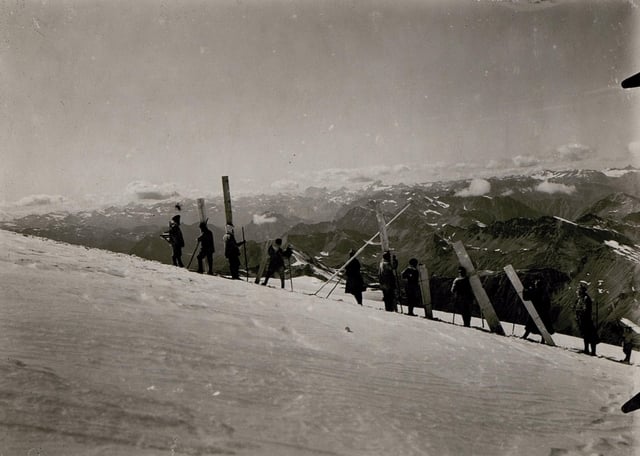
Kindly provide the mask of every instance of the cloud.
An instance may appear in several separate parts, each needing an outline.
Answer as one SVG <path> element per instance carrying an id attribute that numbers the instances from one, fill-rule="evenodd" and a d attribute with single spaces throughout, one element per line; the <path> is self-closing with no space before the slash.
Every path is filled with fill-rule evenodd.
<path id="1" fill-rule="evenodd" d="M 53 195 L 39 194 L 37 195 L 32 195 L 22 198 L 15 203 L 15 206 L 27 207 L 36 206 L 47 206 L 67 203 L 68 201 L 66 198 L 60 195 Z"/>
<path id="2" fill-rule="evenodd" d="M 480 196 L 484 195 L 490 192 L 491 188 L 491 184 L 487 180 L 481 179 L 473 179 L 470 183 L 468 188 L 459 191 L 454 195 L 461 197 Z"/>
<path id="3" fill-rule="evenodd" d="M 572 143 L 574 144 L 569 144 L 560 146 L 556 149 L 556 153 L 559 158 L 563 160 L 572 161 L 581 161 L 591 157 L 595 151 L 588 146 L 576 143 Z"/>
<path id="4" fill-rule="evenodd" d="M 272 189 L 278 191 L 291 192 L 299 190 L 299 183 L 293 180 L 282 179 L 284 180 L 279 180 L 272 183 L 271 186 Z"/>
<path id="5" fill-rule="evenodd" d="M 636 166 L 640 166 L 640 141 L 633 141 L 635 142 L 630 142 L 628 145 L 628 149 L 630 157 L 629 157 L 632 165 Z"/>
<path id="6" fill-rule="evenodd" d="M 254 214 L 253 217 L 253 223 L 257 225 L 261 225 L 269 223 L 273 223 L 277 222 L 277 218 L 272 216 L 269 216 L 265 214 Z"/>
<path id="7" fill-rule="evenodd" d="M 159 185 L 143 181 L 134 181 L 127 185 L 126 192 L 133 195 L 139 199 L 146 200 L 164 200 L 174 198 L 179 195 L 176 189 L 176 185 L 171 183 Z"/>
<path id="8" fill-rule="evenodd" d="M 503 169 L 508 168 L 512 165 L 511 161 L 491 159 L 486 163 L 485 168 L 491 170 L 499 170 Z"/>
<path id="9" fill-rule="evenodd" d="M 544 181 L 535 187 L 535 191 L 551 194 L 558 193 L 571 194 L 576 191 L 576 187 L 572 185 L 568 186 L 564 184 L 558 183 L 553 183 L 548 181 Z"/>
<path id="10" fill-rule="evenodd" d="M 519 155 L 512 158 L 513 163 L 516 167 L 523 168 L 531 167 L 539 165 L 542 162 L 538 158 L 531 156 L 523 156 Z"/>
<path id="11" fill-rule="evenodd" d="M 373 182 L 382 178 L 389 177 L 399 178 L 415 170 L 415 166 L 411 167 L 405 164 L 397 164 L 395 165 L 376 165 L 368 167 L 352 168 L 330 168 L 314 171 L 309 177 L 311 181 L 324 185 L 328 183 L 334 183 L 339 185 L 343 185 L 357 183 L 366 183 Z"/>

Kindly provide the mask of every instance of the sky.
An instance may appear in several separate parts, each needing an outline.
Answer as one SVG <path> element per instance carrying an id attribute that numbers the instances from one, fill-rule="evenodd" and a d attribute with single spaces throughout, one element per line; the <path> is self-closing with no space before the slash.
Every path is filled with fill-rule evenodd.
<path id="1" fill-rule="evenodd" d="M 0 203 L 64 200 L 100 200 L 117 195 L 137 196 L 146 188 L 189 195 L 221 193 L 220 175 L 228 175 L 233 193 L 296 191 L 312 186 L 358 186 L 376 181 L 409 183 L 523 172 L 537 168 L 599 168 L 640 164 L 639 89 L 621 89 L 620 81 L 640 71 L 640 38 L 635 28 L 640 13 L 636 1 L 337 1 L 235 0 L 162 2 L 158 1 L 0 1 Z"/>

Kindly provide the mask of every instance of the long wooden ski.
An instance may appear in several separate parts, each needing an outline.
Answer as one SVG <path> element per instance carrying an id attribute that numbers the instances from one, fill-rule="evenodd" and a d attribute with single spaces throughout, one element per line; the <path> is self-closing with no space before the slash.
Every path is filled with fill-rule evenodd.
<path id="1" fill-rule="evenodd" d="M 389 251 L 390 247 L 387 231 L 387 227 L 381 207 L 380 203 L 377 201 L 373 201 L 374 205 L 376 214 L 376 218 L 379 226 L 379 231 L 380 235 L 382 252 Z"/>
<path id="2" fill-rule="evenodd" d="M 531 317 L 536 325 L 545 343 L 551 346 L 556 346 L 552 338 L 539 315 L 532 302 L 524 299 L 523 294 L 524 288 L 513 266 L 509 264 L 503 268 L 507 276 L 511 282 L 519 297 Z"/>
<path id="3" fill-rule="evenodd" d="M 205 200 L 202 198 L 198 198 L 197 201 L 197 206 L 199 218 L 200 223 L 206 223 L 207 219 L 206 213 Z"/>
<path id="4" fill-rule="evenodd" d="M 428 272 L 426 267 L 423 263 L 418 265 L 419 277 L 419 281 L 421 293 L 422 303 L 425 310 L 425 314 L 428 319 L 433 319 L 433 313 L 432 308 L 430 288 Z"/>
<path id="5" fill-rule="evenodd" d="M 254 283 L 259 284 L 261 280 L 267 265 L 269 259 L 268 250 L 273 241 L 269 240 L 265 242 L 263 249 L 262 256 L 258 272 Z"/>
<path id="6" fill-rule="evenodd" d="M 640 334 L 640 326 L 632 321 L 624 317 L 619 320 L 624 324 L 624 325 L 630 327 L 636 334 Z"/>
<path id="7" fill-rule="evenodd" d="M 376 214 L 377 221 L 379 226 L 379 230 L 381 243 L 381 247 L 383 254 L 386 252 L 390 252 L 390 245 L 387 230 L 387 226 L 381 206 L 379 201 L 373 201 L 374 206 Z M 400 313 L 404 313 L 402 306 L 400 283 L 397 274 L 397 272 L 394 268 L 394 273 L 396 284 L 396 303 L 400 309 Z"/>
<path id="8" fill-rule="evenodd" d="M 224 202 L 225 212 L 226 224 L 233 226 L 233 221 L 230 192 L 229 180 L 228 176 L 222 176 L 222 182 Z"/>
<path id="9" fill-rule="evenodd" d="M 457 241 L 453 244 L 453 248 L 461 265 L 466 269 L 471 287 L 474 295 L 492 332 L 504 336 L 505 332 L 490 300 L 483 287 L 479 277 L 469 256 L 461 241 Z"/>

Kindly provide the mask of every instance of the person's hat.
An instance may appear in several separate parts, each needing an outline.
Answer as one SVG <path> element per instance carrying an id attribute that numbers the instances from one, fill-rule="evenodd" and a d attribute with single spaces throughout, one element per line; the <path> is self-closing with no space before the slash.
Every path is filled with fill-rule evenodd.
<path id="1" fill-rule="evenodd" d="M 180 215 L 178 215 L 180 214 L 176 215 L 170 219 L 177 223 L 180 223 Z"/>
<path id="2" fill-rule="evenodd" d="M 206 222 L 200 222 L 199 224 L 199 228 L 203 230 L 208 227 Z"/>

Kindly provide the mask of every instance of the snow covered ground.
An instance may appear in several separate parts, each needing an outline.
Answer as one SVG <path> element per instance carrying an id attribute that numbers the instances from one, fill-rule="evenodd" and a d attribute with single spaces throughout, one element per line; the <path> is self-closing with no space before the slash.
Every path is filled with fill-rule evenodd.
<path id="1" fill-rule="evenodd" d="M 638 365 L 621 365 L 622 348 L 598 345 L 602 357 L 594 358 L 574 352 L 581 341 L 555 334 L 556 348 L 481 331 L 450 324 L 451 315 L 436 313 L 443 322 L 381 312 L 382 304 L 375 292 L 368 292 L 362 308 L 338 287 L 329 300 L 304 294 L 301 290 L 316 291 L 320 283 L 307 278 L 294 279 L 294 293 L 279 289 L 202 275 L 141 259 L 0 231 L 0 456 L 27 455 L 357 455 L 640 455 L 636 414 L 622 414 L 619 407 L 640 389 Z M 503 323 L 507 335 L 512 333 L 512 324 Z"/>

